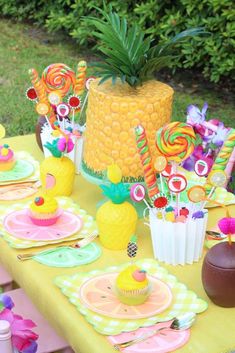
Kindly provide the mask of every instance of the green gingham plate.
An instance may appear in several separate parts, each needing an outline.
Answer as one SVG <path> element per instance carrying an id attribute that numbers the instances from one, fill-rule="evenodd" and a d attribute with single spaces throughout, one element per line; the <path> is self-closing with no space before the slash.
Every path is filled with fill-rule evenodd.
<path id="1" fill-rule="evenodd" d="M 33 241 L 22 239 L 17 238 L 11 235 L 5 230 L 3 225 L 3 221 L 7 214 L 17 210 L 21 210 L 28 207 L 32 201 L 22 202 L 18 202 L 13 205 L 7 207 L 4 205 L 0 205 L 0 233 L 3 237 L 9 244 L 11 247 L 21 249 L 36 247 L 40 247 L 40 246 L 74 240 L 88 236 L 92 233 L 97 234 L 98 232 L 96 224 L 92 216 L 88 215 L 85 210 L 81 209 L 78 204 L 75 204 L 71 198 L 65 197 L 58 197 L 57 200 L 61 209 L 63 209 L 75 214 L 81 217 L 83 221 L 83 227 L 79 232 L 72 235 L 63 239 L 52 240 L 48 241 Z"/>
<path id="2" fill-rule="evenodd" d="M 179 282 L 175 276 L 169 274 L 166 269 L 162 268 L 158 263 L 158 262 L 152 259 L 143 259 L 135 262 L 138 266 L 147 271 L 149 275 L 155 276 L 167 284 L 171 289 L 173 296 L 173 300 L 169 308 L 160 314 L 143 319 L 132 320 L 128 319 L 114 319 L 96 313 L 88 309 L 80 302 L 79 289 L 83 282 L 93 277 L 104 273 L 115 272 L 119 272 L 129 264 L 125 264 L 118 266 L 109 267 L 103 270 L 97 270 L 86 273 L 78 273 L 74 275 L 56 277 L 54 282 L 61 290 L 66 297 L 68 297 L 69 301 L 76 306 L 78 310 L 94 328 L 98 332 L 105 335 L 114 335 L 135 330 L 141 327 L 147 327 L 159 322 L 170 320 L 175 317 L 190 311 L 191 312 L 199 313 L 205 311 L 208 305 L 205 301 L 197 297 L 195 293 L 187 289 L 185 285 Z"/>

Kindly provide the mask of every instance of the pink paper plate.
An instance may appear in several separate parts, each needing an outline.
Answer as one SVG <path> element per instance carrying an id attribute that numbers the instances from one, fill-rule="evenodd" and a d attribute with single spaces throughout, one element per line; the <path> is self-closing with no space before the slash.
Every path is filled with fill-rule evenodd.
<path id="1" fill-rule="evenodd" d="M 152 286 L 152 290 L 150 295 L 146 302 L 140 305 L 134 306 L 126 305 L 120 302 L 114 293 L 112 288 L 114 287 L 115 281 L 118 273 L 106 273 L 92 278 L 83 283 L 79 292 L 82 303 L 89 309 L 100 314 L 114 318 L 127 319 L 137 319 L 149 317 L 161 312 L 168 308 L 172 300 L 172 294 L 170 289 L 167 284 L 156 278 L 148 275 Z"/>
<path id="2" fill-rule="evenodd" d="M 165 330 L 149 338 L 145 341 L 137 343 L 134 345 L 121 350 L 124 352 L 133 353 L 165 353 L 174 351 L 182 346 L 187 343 L 190 337 L 190 330 L 175 331 L 168 329 L 170 330 Z M 143 334 L 147 333 L 151 330 L 162 328 L 160 327 L 170 326 L 172 321 L 169 321 L 165 323 L 160 323 L 150 327 L 146 328 L 140 328 L 132 332 L 122 333 L 118 335 L 113 336 L 109 336 L 107 339 L 112 345 L 134 339 L 138 337 Z"/>
<path id="3" fill-rule="evenodd" d="M 32 241 L 46 241 L 62 239 L 70 236 L 81 230 L 83 224 L 82 219 L 78 216 L 64 210 L 56 223 L 50 226 L 40 226 L 33 224 L 28 214 L 28 209 L 24 209 L 19 211 L 15 211 L 6 216 L 3 222 L 5 228 L 8 233 L 15 237 L 20 239 L 24 239 Z"/>

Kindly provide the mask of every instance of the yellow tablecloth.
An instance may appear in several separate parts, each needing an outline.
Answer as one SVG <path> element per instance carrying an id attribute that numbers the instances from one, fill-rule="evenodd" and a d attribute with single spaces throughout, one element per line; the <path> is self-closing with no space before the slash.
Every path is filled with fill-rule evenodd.
<path id="1" fill-rule="evenodd" d="M 78 271 L 89 271 L 93 269 L 119 264 L 127 261 L 126 251 L 109 251 L 104 249 L 102 257 L 92 264 L 75 268 L 53 268 L 42 265 L 34 261 L 19 262 L 16 257 L 17 253 L 22 252 L 10 248 L 4 240 L 0 238 L 0 260 L 16 281 L 27 293 L 36 306 L 52 325 L 69 343 L 77 353 L 110 353 L 115 351 L 103 336 L 95 332 L 83 317 L 53 283 L 53 279 L 59 275 L 76 273 Z M 193 265 L 179 266 L 173 266 L 161 264 L 192 290 L 196 292 L 199 297 L 208 301 L 209 307 L 207 311 L 199 315 L 196 323 L 193 327 L 190 342 L 176 352 L 182 353 L 226 353 L 230 350 L 235 349 L 235 308 L 228 309 L 215 306 L 209 299 L 204 291 L 201 281 L 201 271 L 202 261 Z M 95 217 L 96 205 L 101 199 L 101 192 L 98 186 L 90 184 L 80 176 L 77 176 L 72 197 L 83 208 Z M 4 139 L 4 143 L 8 143 L 15 151 L 27 150 L 39 161 L 43 159 L 43 155 L 36 144 L 34 135 Z M 139 237 L 138 243 L 139 247 L 137 259 L 153 257 L 149 229 L 139 220 L 137 233 Z M 209 210 L 209 226 L 214 224 L 219 217 L 220 208 Z M 230 206 L 230 211 L 235 216 L 235 206 Z"/>

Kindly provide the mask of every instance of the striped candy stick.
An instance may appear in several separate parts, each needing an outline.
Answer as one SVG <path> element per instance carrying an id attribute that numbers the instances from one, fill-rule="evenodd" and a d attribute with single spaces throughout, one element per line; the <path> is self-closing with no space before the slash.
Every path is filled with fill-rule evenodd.
<path id="1" fill-rule="evenodd" d="M 230 168 L 229 160 L 234 157 L 235 139 L 235 129 L 231 129 L 228 134 L 226 139 L 218 154 L 212 167 L 211 172 L 215 171 L 220 170 L 227 172 L 227 181 L 229 180 L 231 173 L 231 169 L 233 168 Z M 211 190 L 212 186 L 208 181 L 209 176 L 208 175 L 207 182 L 205 185 L 207 192 Z"/>
<path id="2" fill-rule="evenodd" d="M 144 128 L 142 125 L 138 125 L 135 129 L 136 141 L 138 150 L 143 168 L 144 173 L 144 177 L 146 184 L 147 189 L 150 199 L 152 199 L 155 195 L 159 193 L 159 189 L 158 189 L 156 176 L 154 171 L 153 166 L 152 160 L 148 144 L 146 133 Z"/>
<path id="3" fill-rule="evenodd" d="M 86 76 L 87 65 L 86 61 L 79 61 L 77 68 L 77 74 L 75 84 L 75 89 L 74 87 L 75 94 L 79 95 L 80 97 L 84 92 L 85 88 Z"/>
<path id="4" fill-rule="evenodd" d="M 44 103 L 48 105 L 50 110 L 49 111 L 49 119 L 51 123 L 55 121 L 56 119 L 54 111 L 51 106 L 49 102 L 47 97 L 47 93 L 45 89 L 44 85 L 42 81 L 39 77 L 38 72 L 33 68 L 29 70 L 29 72 L 30 78 L 33 86 L 36 91 L 38 99 L 38 100 L 40 103 Z"/>

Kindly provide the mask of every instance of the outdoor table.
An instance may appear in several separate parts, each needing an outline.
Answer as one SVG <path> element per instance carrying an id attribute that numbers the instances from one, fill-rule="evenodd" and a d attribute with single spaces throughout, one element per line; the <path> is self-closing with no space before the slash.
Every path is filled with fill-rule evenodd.
<path id="1" fill-rule="evenodd" d="M 35 305 L 60 335 L 64 337 L 76 353 L 110 353 L 115 351 L 105 337 L 97 333 L 92 327 L 62 293 L 52 280 L 57 276 L 73 274 L 82 271 L 88 271 L 128 262 L 126 251 L 112 251 L 104 249 L 101 257 L 93 263 L 82 266 L 70 268 L 58 268 L 48 267 L 32 260 L 21 262 L 17 259 L 17 254 L 32 251 L 31 249 L 25 250 L 16 250 L 10 247 L 4 240 L 0 238 L 0 261 L 18 284 L 24 289 Z M 192 265 L 176 266 L 160 264 L 200 297 L 208 302 L 209 306 L 206 311 L 198 315 L 196 324 L 192 327 L 190 341 L 176 352 L 183 353 L 226 353 L 235 348 L 235 308 L 224 308 L 214 305 L 207 296 L 202 286 L 201 277 L 202 260 Z M 97 203 L 102 199 L 101 191 L 98 186 L 88 183 L 81 175 L 77 175 L 75 182 L 72 198 L 77 203 L 91 215 L 95 216 Z M 16 151 L 28 151 L 40 162 L 43 158 L 43 154 L 37 146 L 34 135 L 29 135 L 3 139 L 3 143 L 8 143 Z M 139 251 L 136 259 L 147 258 L 153 258 L 150 234 L 149 228 L 145 226 L 143 220 L 139 220 L 137 231 Z M 209 226 L 213 226 L 224 213 L 220 208 L 209 209 Z M 234 216 L 235 206 L 230 206 L 230 210 Z"/>

